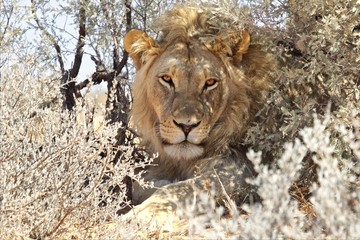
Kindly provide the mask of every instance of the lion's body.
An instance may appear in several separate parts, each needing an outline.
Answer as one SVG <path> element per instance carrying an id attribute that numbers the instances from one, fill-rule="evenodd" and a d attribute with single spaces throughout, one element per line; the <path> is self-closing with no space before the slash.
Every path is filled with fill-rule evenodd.
<path id="1" fill-rule="evenodd" d="M 249 122 L 258 110 L 264 98 L 264 93 L 271 84 L 269 75 L 275 68 L 274 60 L 257 46 L 249 44 L 250 38 L 246 30 L 217 28 L 210 22 L 211 18 L 210 12 L 201 12 L 196 9 L 183 7 L 177 7 L 157 21 L 157 25 L 162 34 L 156 42 L 141 31 L 134 30 L 125 37 L 125 47 L 133 59 L 137 69 L 133 87 L 133 99 L 132 120 L 142 138 L 142 142 L 150 152 L 159 154 L 155 167 L 149 168 L 145 177 L 149 180 L 159 181 L 167 184 L 137 208 L 137 212 L 159 212 L 159 206 L 192 194 L 190 183 L 201 187 L 205 178 L 214 181 L 222 180 L 227 191 L 237 192 L 245 187 L 244 176 L 244 168 L 248 167 L 244 158 L 239 156 L 233 146 L 238 145 Z M 139 197 L 138 202 L 145 200 Z M 157 204 L 156 211 L 152 206 Z"/>

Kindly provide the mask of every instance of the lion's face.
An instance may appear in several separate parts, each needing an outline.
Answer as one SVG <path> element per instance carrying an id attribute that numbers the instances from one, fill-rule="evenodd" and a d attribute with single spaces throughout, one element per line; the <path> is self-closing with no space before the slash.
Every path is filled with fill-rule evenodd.
<path id="1" fill-rule="evenodd" d="M 225 107 L 228 100 L 228 92 L 227 75 L 224 67 L 222 61 L 215 56 L 204 47 L 194 44 L 177 43 L 173 46 L 168 47 L 168 50 L 155 59 L 146 77 L 149 85 L 147 95 L 152 97 L 149 104 L 155 113 L 156 117 L 153 130 L 161 143 L 162 147 L 166 154 L 175 159 L 193 159 L 201 156 L 204 152 L 204 148 L 213 130 Z"/>
<path id="2" fill-rule="evenodd" d="M 249 118 L 249 112 L 256 112 L 256 103 L 262 96 L 262 91 L 268 86 L 265 73 L 271 64 L 265 54 L 255 48 L 249 47 L 250 38 L 246 30 L 219 37 L 206 44 L 196 37 L 186 35 L 181 27 L 176 30 L 170 29 L 164 40 L 156 41 L 140 30 L 132 30 L 125 36 L 124 47 L 132 59 L 137 69 L 133 86 L 133 94 L 132 121 L 143 139 L 143 143 L 154 152 L 159 152 L 161 158 L 167 162 L 176 161 L 189 162 L 205 155 L 210 156 L 228 151 L 229 144 L 239 140 L 242 135 Z"/>

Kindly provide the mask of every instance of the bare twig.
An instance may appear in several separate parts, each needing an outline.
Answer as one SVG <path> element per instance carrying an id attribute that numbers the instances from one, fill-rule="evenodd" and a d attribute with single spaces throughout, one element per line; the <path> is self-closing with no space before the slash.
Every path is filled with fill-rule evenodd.
<path id="1" fill-rule="evenodd" d="M 10 24 L 10 20 L 13 12 L 14 7 L 12 6 L 9 7 L 11 8 L 7 11 L 5 4 L 6 3 L 2 3 L 4 4 L 4 9 L 6 10 L 4 10 L 6 17 L 6 23 L 4 27 L 4 29 L 0 37 L 0 46 L 2 46 L 2 42 L 5 36 Z"/>
<path id="2" fill-rule="evenodd" d="M 126 32 L 128 32 L 131 28 L 132 21 L 131 14 L 131 1 L 128 0 L 126 1 L 125 2 L 126 11 L 125 9 L 126 26 Z M 118 64 L 115 69 L 115 70 L 117 73 L 117 75 L 121 72 L 123 68 L 126 64 L 128 59 L 128 53 L 125 51 L 123 51 L 123 57 L 121 61 Z"/>
<path id="3" fill-rule="evenodd" d="M 111 8 L 107 2 L 103 1 L 102 3 L 101 1 L 101 7 L 106 19 L 109 20 L 105 23 L 107 26 L 107 27 L 111 33 L 111 34 L 113 41 L 113 68 L 116 69 L 116 65 L 117 67 L 119 64 L 119 57 L 118 50 L 119 52 L 118 41 L 118 27 L 113 12 L 110 17 L 109 8 Z"/>
<path id="4" fill-rule="evenodd" d="M 57 55 L 57 59 L 59 63 L 61 71 L 63 75 L 66 73 L 65 69 L 64 64 L 61 53 L 61 49 L 54 36 L 49 33 L 41 23 L 37 16 L 36 11 L 36 0 L 31 0 L 31 8 L 34 19 L 39 29 L 45 34 L 48 39 L 53 45 L 56 51 Z"/>
<path id="5" fill-rule="evenodd" d="M 232 200 L 231 199 L 224 186 L 215 168 L 213 168 L 213 171 L 218 181 L 222 191 L 225 197 L 226 201 L 224 201 L 224 202 L 229 210 L 232 216 L 236 216 L 237 214 L 237 208 L 235 202 Z"/>

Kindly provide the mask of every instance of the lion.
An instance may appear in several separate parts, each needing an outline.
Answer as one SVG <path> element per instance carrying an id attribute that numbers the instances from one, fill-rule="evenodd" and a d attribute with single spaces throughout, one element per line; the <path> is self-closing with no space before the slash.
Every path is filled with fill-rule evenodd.
<path id="1" fill-rule="evenodd" d="M 156 40 L 141 30 L 130 30 L 124 38 L 124 47 L 133 61 L 136 71 L 133 84 L 133 103 L 131 113 L 131 119 L 149 153 L 158 153 L 154 166 L 147 167 L 144 179 L 154 182 L 155 187 L 149 191 L 134 186 L 133 199 L 135 206 L 129 214 L 145 221 L 155 219 L 157 223 L 175 220 L 179 217 L 176 213 L 177 208 L 189 198 L 195 199 L 196 190 L 209 190 L 209 184 L 217 190 L 216 198 L 221 199 L 227 196 L 245 196 L 249 186 L 245 179 L 254 175 L 251 165 L 239 147 L 247 127 L 263 104 L 267 91 L 271 86 L 276 63 L 272 55 L 262 50 L 260 46 L 252 43 L 248 29 L 236 25 L 225 16 L 209 10 L 186 6 L 177 6 L 162 16 L 155 22 L 155 27 L 160 31 Z M 221 27 L 227 22 L 227 27 Z"/>

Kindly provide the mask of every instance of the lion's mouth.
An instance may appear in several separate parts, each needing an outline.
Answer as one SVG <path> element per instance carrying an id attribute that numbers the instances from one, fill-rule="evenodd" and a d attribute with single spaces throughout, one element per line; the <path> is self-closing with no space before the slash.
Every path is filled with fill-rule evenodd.
<path id="1" fill-rule="evenodd" d="M 205 143 L 203 142 L 199 143 L 201 144 L 196 144 L 189 141 L 187 139 L 181 142 L 177 143 L 171 143 L 167 141 L 168 140 L 162 138 L 161 142 L 162 142 L 163 145 L 176 145 L 180 146 L 185 145 L 192 145 L 202 147 L 204 147 Z"/>
<path id="2" fill-rule="evenodd" d="M 182 160 L 194 160 L 202 156 L 204 152 L 204 146 L 201 144 L 194 144 L 186 140 L 180 143 L 174 144 L 172 144 L 164 143 L 163 146 L 165 153 L 173 159 Z"/>

